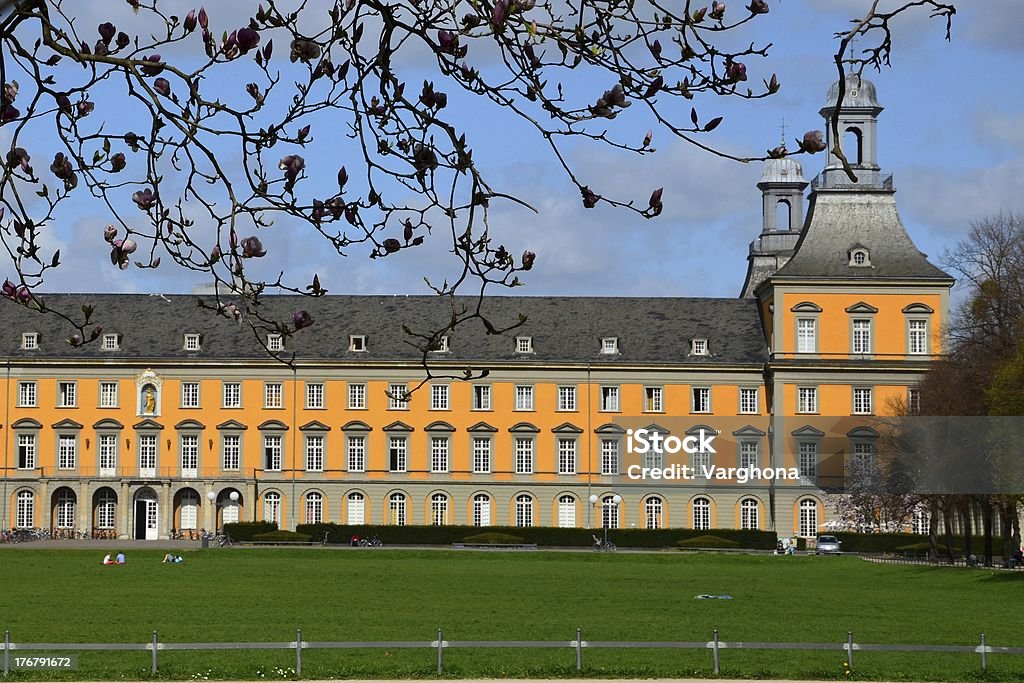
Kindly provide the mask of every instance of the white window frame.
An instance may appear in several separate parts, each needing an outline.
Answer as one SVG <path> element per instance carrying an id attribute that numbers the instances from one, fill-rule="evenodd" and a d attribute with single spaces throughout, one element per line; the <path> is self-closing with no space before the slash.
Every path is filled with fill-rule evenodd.
<path id="1" fill-rule="evenodd" d="M 352 434 L 346 436 L 346 468 L 348 472 L 362 473 L 366 471 L 367 436 L 362 434 Z"/>
<path id="2" fill-rule="evenodd" d="M 482 436 L 472 436 L 472 448 L 473 474 L 490 474 L 492 470 L 492 457 L 493 451 L 491 438 Z"/>
<path id="3" fill-rule="evenodd" d="M 604 337 L 601 341 L 601 353 L 608 355 L 617 354 L 619 353 L 618 342 L 618 337 Z"/>
<path id="4" fill-rule="evenodd" d="M 693 499 L 692 510 L 692 528 L 695 530 L 709 530 L 712 526 L 712 504 L 709 498 L 705 496 L 701 496 Z"/>
<path id="5" fill-rule="evenodd" d="M 917 387 L 907 387 L 907 412 L 912 415 L 920 414 L 921 406 L 921 390 Z"/>
<path id="6" fill-rule="evenodd" d="M 644 386 L 644 413 L 663 413 L 665 409 L 664 400 L 664 387 L 660 386 Z"/>
<path id="7" fill-rule="evenodd" d="M 179 466 L 180 476 L 184 478 L 194 478 L 198 477 L 200 461 L 200 442 L 198 433 L 179 434 Z"/>
<path id="8" fill-rule="evenodd" d="M 185 333 L 183 341 L 183 350 L 190 352 L 197 352 L 201 350 L 201 335 L 197 333 Z"/>
<path id="9" fill-rule="evenodd" d="M 448 524 L 449 508 L 449 497 L 443 493 L 436 493 L 431 496 L 430 503 L 430 525 L 435 526 L 443 526 Z"/>
<path id="10" fill-rule="evenodd" d="M 347 494 L 346 499 L 347 506 L 346 517 L 348 525 L 361 525 L 365 524 L 365 495 L 358 491 L 353 491 Z"/>
<path id="11" fill-rule="evenodd" d="M 602 438 L 600 441 L 600 471 L 601 475 L 607 475 L 611 476 L 619 474 L 620 444 L 620 439 L 616 438 Z"/>
<path id="12" fill-rule="evenodd" d="M 803 354 L 807 353 L 812 354 L 818 352 L 817 341 L 817 318 L 802 317 L 796 319 L 796 352 Z"/>
<path id="13" fill-rule="evenodd" d="M 264 434 L 262 438 L 262 462 L 261 464 L 265 472 L 281 472 L 283 468 L 284 442 L 284 437 L 280 434 Z"/>
<path id="14" fill-rule="evenodd" d="M 408 390 L 407 384 L 401 383 L 390 383 L 388 388 L 389 398 L 388 410 L 408 410 L 410 401 L 402 398 Z"/>
<path id="15" fill-rule="evenodd" d="M 264 382 L 264 409 L 284 409 L 284 403 L 283 382 Z"/>
<path id="16" fill-rule="evenodd" d="M 324 471 L 326 447 L 326 437 L 322 434 L 306 434 L 304 438 L 304 460 L 306 472 L 315 472 L 319 473 Z"/>
<path id="17" fill-rule="evenodd" d="M 869 415 L 873 414 L 873 389 L 870 387 L 853 387 L 852 392 L 852 413 L 856 415 Z"/>
<path id="18" fill-rule="evenodd" d="M 797 413 L 806 414 L 818 414 L 818 387 L 797 386 Z"/>
<path id="19" fill-rule="evenodd" d="M 62 380 L 58 382 L 58 408 L 73 408 L 77 407 L 77 381 Z"/>
<path id="20" fill-rule="evenodd" d="M 798 509 L 798 535 L 802 537 L 809 538 L 817 536 L 818 532 L 818 507 L 817 502 L 812 499 L 805 499 L 800 501 Z"/>
<path id="21" fill-rule="evenodd" d="M 481 411 L 492 411 L 492 389 L 490 384 L 474 384 L 472 389 L 473 393 L 473 405 L 472 410 Z"/>
<path id="22" fill-rule="evenodd" d="M 431 398 L 430 410 L 435 411 L 445 411 L 450 410 L 450 389 L 448 384 L 430 384 Z"/>
<path id="23" fill-rule="evenodd" d="M 491 497 L 487 494 L 478 494 L 474 496 L 472 503 L 473 507 L 472 512 L 472 526 L 485 527 L 491 525 L 492 517 L 491 507 L 492 503 Z"/>
<path id="24" fill-rule="evenodd" d="M 450 437 L 439 435 L 430 435 L 429 440 L 430 473 L 450 473 Z"/>
<path id="25" fill-rule="evenodd" d="M 663 528 L 664 500 L 659 496 L 653 495 L 647 497 L 644 502 L 644 528 L 649 529 L 658 529 Z"/>
<path id="26" fill-rule="evenodd" d="M 739 387 L 739 401 L 740 399 L 739 412 L 742 414 L 759 414 L 759 389 L 756 387 Z"/>
<path id="27" fill-rule="evenodd" d="M 57 470 L 73 470 L 77 469 L 78 441 L 77 436 L 73 434 L 58 434 L 56 439 L 57 443 Z"/>
<path id="28" fill-rule="evenodd" d="M 114 351 L 119 350 L 119 335 L 115 333 L 105 333 L 102 338 L 101 345 L 101 351 Z"/>
<path id="29" fill-rule="evenodd" d="M 324 383 L 320 382 L 307 382 L 306 387 L 305 408 L 311 410 L 318 410 L 326 408 L 325 401 L 326 392 Z"/>
<path id="30" fill-rule="evenodd" d="M 222 470 L 227 471 L 236 471 L 240 470 L 242 461 L 241 454 L 241 449 L 242 439 L 240 434 L 221 434 L 221 462 Z"/>
<path id="31" fill-rule="evenodd" d="M 712 412 L 711 394 L 711 388 L 702 386 L 693 386 L 691 389 L 691 413 L 698 414 L 706 414 Z"/>
<path id="32" fill-rule="evenodd" d="M 119 383 L 115 381 L 100 381 L 98 389 L 98 404 L 100 408 L 119 408 Z"/>
<path id="33" fill-rule="evenodd" d="M 349 352 L 363 353 L 368 351 L 366 335 L 349 335 Z"/>
<path id="34" fill-rule="evenodd" d="M 154 433 L 145 433 L 137 435 L 136 442 L 140 477 L 151 477 L 156 475 L 156 466 L 158 458 L 158 435 Z"/>
<path id="35" fill-rule="evenodd" d="M 534 385 L 515 385 L 515 403 L 514 410 L 520 412 L 531 412 L 535 410 Z"/>
<path id="36" fill-rule="evenodd" d="M 242 408 L 242 386 L 240 382 L 222 382 L 222 407 L 228 409 Z M 228 399 L 234 399 L 233 401 Z"/>
<path id="37" fill-rule="evenodd" d="M 929 347 L 929 320 L 925 318 L 908 318 L 907 323 L 907 351 L 908 355 L 928 355 L 930 350 Z"/>
<path id="38" fill-rule="evenodd" d="M 22 408 L 34 408 L 38 407 L 38 385 L 36 381 L 31 380 L 19 381 L 18 386 L 18 402 L 17 407 Z"/>
<path id="39" fill-rule="evenodd" d="M 35 495 L 32 491 L 23 490 L 17 493 L 16 502 L 16 508 L 15 527 L 20 529 L 35 528 Z"/>
<path id="40" fill-rule="evenodd" d="M 181 408 L 200 408 L 200 397 L 201 387 L 200 382 L 184 381 L 181 384 Z"/>
<path id="41" fill-rule="evenodd" d="M 757 441 L 749 440 L 740 440 L 738 444 L 739 456 L 738 460 L 740 468 L 746 468 L 759 467 L 760 463 L 760 445 Z"/>
<path id="42" fill-rule="evenodd" d="M 350 410 L 363 410 L 367 409 L 367 385 L 364 383 L 348 383 L 347 388 L 347 408 Z"/>
<path id="43" fill-rule="evenodd" d="M 403 435 L 389 435 L 388 446 L 388 464 L 389 472 L 396 473 L 404 473 L 408 471 L 408 437 Z"/>
<path id="44" fill-rule="evenodd" d="M 437 348 L 428 349 L 430 353 L 446 353 L 450 351 L 450 346 L 449 339 L 448 335 L 444 335 L 438 340 L 437 344 Z"/>
<path id="45" fill-rule="evenodd" d="M 743 530 L 758 530 L 760 521 L 759 506 L 758 501 L 753 498 L 743 498 L 740 502 L 740 528 Z"/>
<path id="46" fill-rule="evenodd" d="M 533 497 L 527 494 L 521 494 L 515 497 L 515 526 L 520 527 L 532 527 L 534 519 L 534 501 Z"/>
<path id="47" fill-rule="evenodd" d="M 515 474 L 533 474 L 535 465 L 535 439 L 530 437 L 516 436 L 514 440 Z"/>
<path id="48" fill-rule="evenodd" d="M 817 441 L 805 441 L 798 441 L 798 452 L 797 463 L 799 476 L 803 479 L 811 480 L 817 478 L 817 471 L 819 455 L 819 445 Z"/>
<path id="49" fill-rule="evenodd" d="M 577 411 L 577 387 L 574 385 L 559 385 L 557 388 L 557 405 L 556 410 L 560 412 L 573 412 Z"/>
<path id="50" fill-rule="evenodd" d="M 859 356 L 867 356 L 872 354 L 873 350 L 873 320 L 870 318 L 853 318 L 851 321 L 851 354 Z"/>
<path id="51" fill-rule="evenodd" d="M 324 498 L 323 494 L 318 491 L 309 491 L 304 497 L 304 519 L 306 524 L 319 524 L 323 522 L 323 510 Z"/>
<path id="52" fill-rule="evenodd" d="M 281 494 L 275 491 L 270 491 L 263 494 L 264 503 L 263 510 L 263 517 L 264 521 L 281 523 L 282 499 Z"/>
<path id="53" fill-rule="evenodd" d="M 39 334 L 35 332 L 24 332 L 22 335 L 21 349 L 26 350 L 39 350 Z"/>
<path id="54" fill-rule="evenodd" d="M 578 439 L 570 437 L 558 437 L 556 440 L 556 456 L 559 475 L 576 475 L 578 470 Z"/>
<path id="55" fill-rule="evenodd" d="M 530 336 L 517 336 L 515 339 L 515 352 L 521 354 L 529 354 L 534 353 L 533 344 L 533 338 Z"/>
<path id="56" fill-rule="evenodd" d="M 600 397 L 600 412 L 620 412 L 620 399 L 619 401 L 620 387 L 617 385 L 605 385 L 600 387 L 601 396 Z"/>
<path id="57" fill-rule="evenodd" d="M 390 495 L 388 499 L 389 521 L 391 525 L 400 526 L 405 526 L 408 522 L 408 498 L 404 493 L 396 492 Z"/>
<path id="58" fill-rule="evenodd" d="M 283 335 L 278 333 L 272 333 L 267 335 L 267 343 L 266 343 L 268 351 L 273 352 L 279 352 L 284 350 L 284 342 Z"/>
<path id="59" fill-rule="evenodd" d="M 709 355 L 708 346 L 708 340 L 705 338 L 695 338 L 691 340 L 691 355 L 698 356 L 705 356 Z"/>
<path id="60" fill-rule="evenodd" d="M 19 433 L 18 438 L 16 469 L 23 470 L 35 470 L 38 460 L 38 435 L 35 433 Z"/>

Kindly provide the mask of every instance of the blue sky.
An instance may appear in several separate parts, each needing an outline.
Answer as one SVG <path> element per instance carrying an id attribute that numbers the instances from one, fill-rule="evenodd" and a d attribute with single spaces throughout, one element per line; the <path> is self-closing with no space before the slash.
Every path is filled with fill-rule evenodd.
<path id="1" fill-rule="evenodd" d="M 665 186 L 665 213 L 651 222 L 609 207 L 586 210 L 545 147 L 526 128 L 446 86 L 454 109 L 465 119 L 475 159 L 498 185 L 519 195 L 539 209 L 538 215 L 511 206 L 494 206 L 491 231 L 516 254 L 527 248 L 538 253 L 537 265 L 517 294 L 738 296 L 746 267 L 747 245 L 760 231 L 759 164 L 746 165 L 712 157 L 654 128 L 656 154 L 634 159 L 589 145 L 572 145 L 568 154 L 597 193 L 616 191 L 644 203 L 653 188 Z M 1024 211 L 1020 188 L 1024 170 L 1024 93 L 1019 72 L 1024 46 L 1017 33 L 1024 22 L 1024 2 L 1014 0 L 963 1 L 954 23 L 952 43 L 944 41 L 944 25 L 919 13 L 897 25 L 891 68 L 870 75 L 885 109 L 879 123 L 879 158 L 884 171 L 894 172 L 898 206 L 913 240 L 934 259 L 964 235 L 970 221 L 1001 211 Z M 715 98 L 697 101 L 703 120 L 722 114 L 726 119 L 709 141 L 736 154 L 760 153 L 777 143 L 784 118 L 789 145 L 806 130 L 825 127 L 818 113 L 835 73 L 831 58 L 834 32 L 870 3 L 865 0 L 772 0 L 770 14 L 760 19 L 750 39 L 775 43 L 768 61 L 750 71 L 753 81 L 777 72 L 783 88 L 775 97 L 741 106 Z M 442 278 L 456 270 L 453 257 L 445 253 L 443 237 L 383 261 L 370 261 L 360 249 L 343 259 L 326 253 L 309 229 L 280 223 L 264 236 L 274 259 L 265 266 L 284 270 L 301 282 L 315 271 L 333 293 L 428 293 L 422 277 Z M 157 271 L 117 271 L 106 259 L 101 227 L 109 222 L 100 203 L 79 201 L 62 218 L 54 241 L 63 247 L 66 265 L 47 282 L 48 291 L 104 291 L 189 292 L 203 279 L 166 265 Z M 209 3 L 213 20 L 241 24 L 257 2 Z M 634 139 L 641 139 L 651 123 L 629 110 L 615 123 Z M 826 160 L 821 155 L 800 158 L 807 179 L 817 174 Z M 423 79 L 414 60 L 405 67 L 411 84 Z"/>

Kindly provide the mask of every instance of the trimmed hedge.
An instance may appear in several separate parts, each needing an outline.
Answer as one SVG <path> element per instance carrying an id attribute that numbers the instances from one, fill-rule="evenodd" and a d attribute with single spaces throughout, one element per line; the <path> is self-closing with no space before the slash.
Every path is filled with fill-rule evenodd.
<path id="1" fill-rule="evenodd" d="M 253 540 L 255 535 L 278 531 L 278 526 L 276 522 L 267 522 L 248 522 L 230 523 L 224 524 L 222 528 L 223 533 L 231 537 L 234 541 L 245 542 Z"/>
<path id="2" fill-rule="evenodd" d="M 298 542 L 309 542 L 311 538 L 308 534 L 301 533 L 284 530 L 277 530 L 254 535 L 252 538 L 253 541 L 268 543 L 279 542 L 287 542 L 291 543 Z"/>
<path id="3" fill-rule="evenodd" d="M 674 544 L 681 549 L 692 548 L 738 548 L 739 544 L 737 541 L 720 537 L 716 535 L 703 535 L 680 540 Z"/>
<path id="4" fill-rule="evenodd" d="M 524 540 L 520 537 L 502 533 L 494 532 L 488 532 L 466 537 L 463 541 L 466 543 L 475 544 L 522 544 Z"/>
<path id="5" fill-rule="evenodd" d="M 846 532 L 830 534 L 837 537 L 842 543 L 841 550 L 845 552 L 890 553 L 909 552 L 919 554 L 927 554 L 928 536 L 924 535 L 903 533 L 888 533 L 866 534 Z M 938 538 L 938 548 L 940 556 L 945 553 L 945 536 L 941 533 Z M 957 536 L 953 538 L 954 548 L 964 548 L 964 537 Z M 924 550 L 919 552 L 906 546 L 917 546 L 924 543 Z M 978 543 L 981 537 L 975 539 L 975 548 L 980 547 Z"/>
<path id="6" fill-rule="evenodd" d="M 423 526 L 344 525 L 324 524 L 298 525 L 297 531 L 321 540 L 327 532 L 329 544 L 348 544 L 353 535 L 365 538 L 378 535 L 385 545 L 445 545 L 466 542 L 468 538 L 484 533 L 506 534 L 519 538 L 519 542 L 541 546 L 590 547 L 593 543 L 593 535 L 602 535 L 601 529 L 530 527 Z M 673 547 L 678 541 L 693 537 L 695 533 L 693 529 L 611 529 L 608 536 L 618 547 L 653 548 Z M 726 529 L 715 529 L 713 535 L 737 543 L 734 547 L 748 549 L 775 549 L 776 532 Z"/>

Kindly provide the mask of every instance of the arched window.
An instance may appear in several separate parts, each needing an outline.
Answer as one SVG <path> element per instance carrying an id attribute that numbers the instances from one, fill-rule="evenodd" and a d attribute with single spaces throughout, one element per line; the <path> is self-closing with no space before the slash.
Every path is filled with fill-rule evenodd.
<path id="1" fill-rule="evenodd" d="M 16 527 L 21 529 L 28 528 L 33 528 L 35 525 L 35 511 L 34 507 L 35 499 L 33 492 L 29 491 L 22 491 L 17 494 L 16 505 Z"/>
<path id="2" fill-rule="evenodd" d="M 446 525 L 448 522 L 448 499 L 447 495 L 440 493 L 436 493 L 431 496 L 431 510 L 430 525 Z"/>
<path id="3" fill-rule="evenodd" d="M 524 494 L 517 496 L 515 502 L 515 526 L 522 527 L 528 527 L 533 526 L 533 500 L 531 496 Z"/>
<path id="4" fill-rule="evenodd" d="M 67 488 L 63 488 L 58 491 L 56 498 L 55 525 L 56 529 L 71 529 L 75 527 L 76 496 L 73 491 Z"/>
<path id="5" fill-rule="evenodd" d="M 365 496 L 359 492 L 351 492 L 347 498 L 348 505 L 347 514 L 347 524 L 352 525 L 360 525 L 365 524 Z"/>
<path id="6" fill-rule="evenodd" d="M 750 498 L 746 498 L 741 501 L 740 506 L 740 513 L 741 529 L 748 530 L 755 530 L 759 529 L 759 510 L 757 500 Z"/>
<path id="7" fill-rule="evenodd" d="M 779 230 L 790 230 L 792 218 L 791 214 L 792 210 L 790 202 L 784 198 L 777 201 L 775 209 L 776 213 L 776 228 Z"/>
<path id="8" fill-rule="evenodd" d="M 273 522 L 281 525 L 281 495 L 277 492 L 269 492 L 264 495 L 264 521 Z"/>
<path id="9" fill-rule="evenodd" d="M 928 508 L 924 505 L 919 505 L 913 509 L 912 524 L 912 532 L 916 534 L 928 534 L 930 530 L 930 517 Z"/>
<path id="10" fill-rule="evenodd" d="M 473 526 L 489 526 L 491 523 L 491 498 L 486 494 L 477 494 L 473 500 Z"/>
<path id="11" fill-rule="evenodd" d="M 818 527 L 818 507 L 816 501 L 810 499 L 806 499 L 800 502 L 799 509 L 799 535 L 802 537 L 813 537 L 817 535 Z"/>
<path id="12" fill-rule="evenodd" d="M 576 528 L 576 498 L 571 495 L 564 495 L 558 498 L 558 527 L 563 528 Z"/>
<path id="13" fill-rule="evenodd" d="M 706 530 L 711 528 L 711 503 L 709 499 L 704 497 L 699 497 L 693 501 L 693 528 L 697 530 Z"/>
<path id="14" fill-rule="evenodd" d="M 96 500 L 96 526 L 100 529 L 114 529 L 116 525 L 116 504 L 117 500 L 116 495 L 111 489 L 102 489 L 97 493 Z"/>
<path id="15" fill-rule="evenodd" d="M 407 502 L 405 494 L 396 491 L 389 498 L 389 511 L 391 524 L 401 526 L 406 525 L 407 521 Z"/>
<path id="16" fill-rule="evenodd" d="M 198 493 L 193 490 L 185 490 L 180 493 L 179 504 L 180 515 L 179 524 L 179 528 L 185 530 L 194 530 L 199 528 L 198 523 L 199 497 Z"/>
<path id="17" fill-rule="evenodd" d="M 321 493 L 313 491 L 306 494 L 305 501 L 305 524 L 320 524 L 323 520 L 323 497 Z"/>
<path id="18" fill-rule="evenodd" d="M 843 149 L 844 153 L 851 165 L 859 165 L 862 161 L 862 134 L 859 128 L 851 127 L 846 129 L 843 140 Z"/>
<path id="19" fill-rule="evenodd" d="M 649 496 L 645 503 L 645 528 L 652 529 L 659 529 L 663 527 L 663 502 L 661 498 L 656 496 Z"/>
<path id="20" fill-rule="evenodd" d="M 619 528 L 619 512 L 618 505 L 615 503 L 614 496 L 609 495 L 602 498 L 602 528 Z"/>

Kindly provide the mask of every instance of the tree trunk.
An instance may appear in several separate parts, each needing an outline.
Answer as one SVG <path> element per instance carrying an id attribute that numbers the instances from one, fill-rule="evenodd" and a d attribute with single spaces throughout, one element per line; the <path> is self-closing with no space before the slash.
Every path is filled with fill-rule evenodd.
<path id="1" fill-rule="evenodd" d="M 943 515 L 945 536 L 946 554 L 947 560 L 951 565 L 954 561 L 953 537 L 951 516 L 949 508 L 947 508 L 946 514 Z"/>
<path id="2" fill-rule="evenodd" d="M 986 496 L 981 502 L 981 507 L 983 515 L 982 523 L 983 525 L 985 566 L 988 567 L 992 566 L 993 560 L 993 517 L 994 511 L 991 499 Z"/>
<path id="3" fill-rule="evenodd" d="M 969 565 L 973 565 L 973 538 L 972 529 L 973 525 L 971 511 L 972 513 L 972 506 L 971 502 L 968 498 L 967 500 L 962 501 L 960 508 L 964 541 L 964 546 L 963 551 Z"/>
<path id="4" fill-rule="evenodd" d="M 938 529 L 939 507 L 937 497 L 930 497 L 929 514 L 929 561 L 937 564 L 938 556 Z"/>

